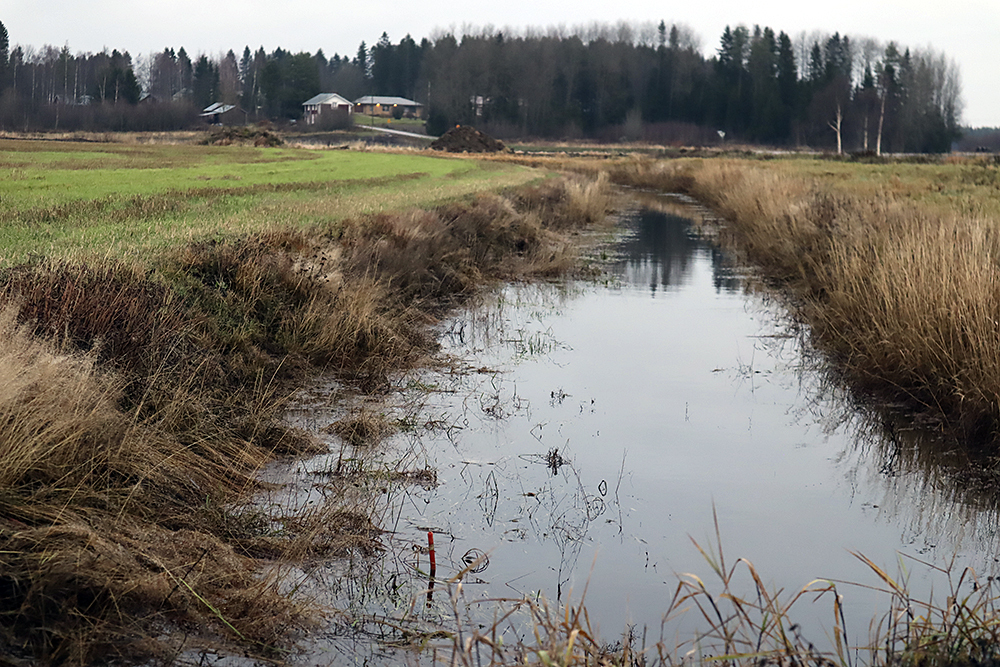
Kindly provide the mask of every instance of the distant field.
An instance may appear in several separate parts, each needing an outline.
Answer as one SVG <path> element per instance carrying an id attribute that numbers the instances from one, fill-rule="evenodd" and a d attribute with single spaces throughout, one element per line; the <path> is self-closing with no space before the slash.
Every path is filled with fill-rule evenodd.
<path id="1" fill-rule="evenodd" d="M 277 225 L 325 222 L 360 214 L 430 205 L 484 190 L 515 186 L 538 177 L 526 168 L 418 154 L 182 145 L 132 145 L 12 140 L 0 141 L 0 266 L 18 263 L 33 253 L 65 257 L 93 254 L 128 257 L 199 237 L 246 233 Z"/>
<path id="2" fill-rule="evenodd" d="M 956 157 L 927 163 L 898 161 L 871 164 L 804 158 L 764 161 L 756 162 L 758 167 L 772 170 L 781 175 L 811 178 L 823 183 L 834 191 L 855 196 L 903 198 L 941 213 L 996 217 L 1000 216 L 1000 166 L 988 157 L 965 158 Z"/>

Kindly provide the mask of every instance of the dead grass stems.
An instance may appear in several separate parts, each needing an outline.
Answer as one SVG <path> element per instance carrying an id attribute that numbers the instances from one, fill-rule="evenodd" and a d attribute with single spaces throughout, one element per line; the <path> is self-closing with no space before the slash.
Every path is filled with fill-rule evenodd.
<path id="1" fill-rule="evenodd" d="M 828 179 L 798 175 L 795 169 L 762 162 L 724 160 L 659 162 L 632 160 L 611 168 L 611 180 L 690 194 L 727 220 L 726 233 L 735 246 L 770 278 L 786 287 L 812 331 L 813 341 L 835 359 L 850 384 L 860 393 L 887 402 L 907 404 L 911 410 L 936 417 L 941 424 L 977 444 L 995 443 L 1000 425 L 1000 270 L 1000 237 L 994 219 L 924 204 L 912 188 L 893 187 L 891 178 L 880 188 L 861 178 L 853 188 Z M 938 169 L 955 171 L 961 166 L 941 165 Z M 986 188 L 976 196 L 991 197 Z M 942 179 L 956 178 L 950 171 Z"/>
<path id="2" fill-rule="evenodd" d="M 853 554 L 874 579 L 874 584 L 817 579 L 796 590 L 770 589 L 751 562 L 741 558 L 727 564 L 717 520 L 714 545 L 692 541 L 713 576 L 707 579 L 692 573 L 677 574 L 677 584 L 665 610 L 658 634 L 649 628 L 626 627 L 618 640 L 605 643 L 591 626 L 585 604 L 586 590 L 577 603 L 552 607 L 541 598 L 465 600 L 462 581 L 475 563 L 443 583 L 450 592 L 451 617 L 443 636 L 440 629 L 411 633 L 411 640 L 434 649 L 434 662 L 467 666 L 525 664 L 635 667 L 704 665 L 822 667 L 966 667 L 997 664 L 1000 654 L 996 582 L 993 577 L 982 577 L 970 568 L 941 567 L 911 558 L 909 564 L 901 557 L 898 575 L 893 576 L 861 553 Z M 844 608 L 853 590 L 874 590 L 886 610 L 864 627 L 849 627 Z M 942 598 L 915 596 L 908 584 L 911 567 L 925 568 L 947 584 Z M 796 618 L 814 618 L 817 609 L 829 619 L 819 638 L 810 636 Z M 492 620 L 468 617 L 472 609 L 490 608 Z"/>
<path id="3" fill-rule="evenodd" d="M 261 487 L 256 471 L 276 456 L 311 451 L 316 445 L 279 421 L 290 385 L 311 369 L 326 368 L 357 388 L 376 391 L 399 369 L 418 362 L 433 345 L 424 328 L 445 308 L 492 281 L 558 273 L 573 267 L 574 243 L 562 232 L 600 220 L 609 203 L 606 183 L 550 182 L 504 195 L 485 195 L 438 209 L 340 221 L 313 228 L 280 228 L 246 237 L 207 239 L 169 250 L 149 264 L 102 261 L 76 263 L 38 258 L 0 273 L 0 334 L 8 341 L 0 355 L 0 455 L 6 464 L 0 474 L 0 634 L 8 656 L 47 664 L 168 659 L 186 648 L 178 627 L 197 641 L 236 644 L 255 655 L 276 657 L 314 618 L 310 605 L 257 574 L 263 562 L 378 549 L 378 528 L 365 513 L 334 500 L 306 513 L 262 513 L 246 503 Z"/>

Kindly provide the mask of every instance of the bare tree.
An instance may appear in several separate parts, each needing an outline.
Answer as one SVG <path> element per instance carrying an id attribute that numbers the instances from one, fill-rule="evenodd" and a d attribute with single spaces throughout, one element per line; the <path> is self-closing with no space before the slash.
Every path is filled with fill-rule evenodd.
<path id="1" fill-rule="evenodd" d="M 834 120 L 828 122 L 829 127 L 836 133 L 837 149 L 838 156 L 843 153 L 842 131 L 843 123 L 843 105 L 839 98 L 836 101 L 835 106 L 836 110 Z"/>
<path id="2" fill-rule="evenodd" d="M 797 70 L 801 73 L 805 73 L 809 71 L 812 47 L 816 44 L 824 44 L 829 38 L 829 34 L 823 31 L 815 30 L 808 32 L 804 30 L 796 34 L 793 40 L 793 45 L 796 61 Z"/>
<path id="3" fill-rule="evenodd" d="M 171 49 L 166 49 L 162 52 L 155 54 L 150 65 L 148 92 L 159 100 L 168 102 L 178 90 L 177 85 L 178 80 L 176 56 Z"/>
<path id="4" fill-rule="evenodd" d="M 866 36 L 856 36 L 851 38 L 853 54 L 852 64 L 853 66 L 852 79 L 855 81 L 861 81 L 867 72 L 873 72 L 884 50 L 883 44 L 874 38 Z"/>
<path id="5" fill-rule="evenodd" d="M 135 57 L 133 64 L 133 71 L 140 86 L 143 92 L 149 94 L 152 87 L 151 81 L 153 64 L 157 55 L 156 53 L 150 53 L 146 55 L 140 54 Z"/>
<path id="6" fill-rule="evenodd" d="M 876 89 L 879 101 L 879 111 L 876 144 L 876 155 L 881 156 L 882 152 L 883 138 L 885 134 L 885 122 L 888 110 L 889 100 L 895 95 L 896 83 L 894 71 L 892 65 L 881 64 L 878 72 Z"/>

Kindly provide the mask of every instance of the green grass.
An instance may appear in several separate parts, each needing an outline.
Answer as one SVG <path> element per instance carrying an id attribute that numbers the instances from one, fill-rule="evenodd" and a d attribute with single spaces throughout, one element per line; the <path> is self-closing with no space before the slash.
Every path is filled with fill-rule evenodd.
<path id="1" fill-rule="evenodd" d="M 473 194 L 522 184 L 538 177 L 527 169 L 411 153 L 369 152 L 177 145 L 137 146 L 59 142 L 0 140 L 0 262 L 0 267 L 15 264 L 34 254 L 66 258 L 97 254 L 125 259 L 202 237 L 250 233 L 278 226 L 324 223 L 362 214 L 430 206 Z"/>

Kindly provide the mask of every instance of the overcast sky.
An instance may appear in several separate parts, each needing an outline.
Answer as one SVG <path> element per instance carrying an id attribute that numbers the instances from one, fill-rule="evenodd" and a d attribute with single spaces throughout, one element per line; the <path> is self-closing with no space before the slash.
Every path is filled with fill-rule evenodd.
<path id="1" fill-rule="evenodd" d="M 445 0 L 360 1 L 354 0 L 158 0 L 3 0 L 0 4 L 0 20 L 7 28 L 12 46 L 68 45 L 73 52 L 96 52 L 105 48 L 129 51 L 133 56 L 183 46 L 193 57 L 203 53 L 214 55 L 233 49 L 239 56 L 244 46 L 314 52 L 321 47 L 326 54 L 355 54 L 362 40 L 371 45 L 386 31 L 394 44 L 408 33 L 418 41 L 444 29 L 460 32 L 465 25 L 523 28 L 561 25 L 569 27 L 593 22 L 648 21 L 686 24 L 699 36 L 706 55 L 714 52 L 725 25 L 760 24 L 792 35 L 816 30 L 895 41 L 910 47 L 932 47 L 956 61 L 962 73 L 965 125 L 1000 127 L 1000 78 L 996 70 L 1000 57 L 1000 0 L 841 0 L 834 2 L 775 0 L 708 0 L 680 2 L 645 0 L 578 0 L 558 3 L 535 0 L 504 0 L 500 2 L 449 2 Z"/>

